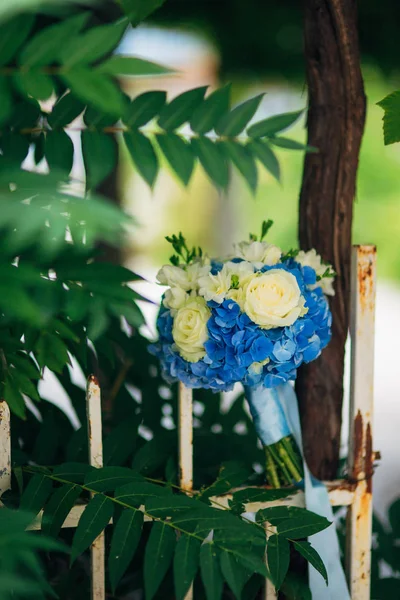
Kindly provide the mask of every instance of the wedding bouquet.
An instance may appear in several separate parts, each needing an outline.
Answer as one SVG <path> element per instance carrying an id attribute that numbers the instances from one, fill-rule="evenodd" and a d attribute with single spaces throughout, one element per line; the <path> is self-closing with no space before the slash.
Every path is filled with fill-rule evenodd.
<path id="1" fill-rule="evenodd" d="M 263 240 L 273 222 L 264 220 L 260 236 L 250 235 L 250 239 L 236 244 L 233 255 L 223 259 L 211 260 L 198 248 L 189 248 L 182 234 L 167 239 L 173 246 L 175 253 L 170 259 L 171 264 L 162 267 L 157 276 L 159 283 L 168 287 L 163 296 L 157 323 L 159 341 L 151 346 L 151 352 L 160 359 L 163 377 L 170 383 L 180 381 L 190 388 L 205 388 L 217 391 L 229 391 L 238 382 L 243 384 L 256 430 L 265 448 L 267 481 L 275 487 L 299 481 L 303 478 L 302 458 L 292 436 L 282 399 L 288 391 L 288 382 L 295 379 L 298 367 L 317 358 L 330 339 L 332 318 L 326 296 L 334 294 L 333 287 L 334 273 L 330 265 L 325 264 L 315 250 L 282 252 L 280 248 Z"/>

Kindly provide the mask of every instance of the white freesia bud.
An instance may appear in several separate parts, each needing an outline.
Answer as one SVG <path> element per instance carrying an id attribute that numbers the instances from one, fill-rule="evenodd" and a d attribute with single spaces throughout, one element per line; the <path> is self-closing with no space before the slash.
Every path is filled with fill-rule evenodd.
<path id="1" fill-rule="evenodd" d="M 157 279 L 160 284 L 172 287 L 180 287 L 187 291 L 191 289 L 190 283 L 186 271 L 182 268 L 177 266 L 169 265 L 164 265 L 159 271 L 157 275 Z"/>
<path id="2" fill-rule="evenodd" d="M 174 319 L 172 334 L 175 343 L 181 356 L 186 360 L 190 362 L 197 362 L 202 359 L 205 355 L 204 343 L 207 341 L 208 337 L 207 323 L 210 317 L 211 312 L 203 298 L 198 297 L 191 297 L 178 309 Z"/>
<path id="3" fill-rule="evenodd" d="M 174 311 L 182 307 L 188 299 L 189 297 L 188 293 L 180 287 L 172 287 L 174 288 L 167 289 L 164 296 L 163 302 L 163 306 Z"/>
<path id="4" fill-rule="evenodd" d="M 254 264 L 258 269 L 265 265 L 272 266 L 278 263 L 281 257 L 282 253 L 281 249 L 274 245 L 263 242 L 254 241 L 252 242 L 242 241 L 236 247 L 236 251 L 238 256 Z"/>
<path id="5" fill-rule="evenodd" d="M 315 289 L 317 287 L 321 287 L 324 293 L 332 296 L 336 294 L 333 288 L 334 276 L 326 277 L 322 277 L 329 265 L 323 264 L 321 257 L 314 248 L 306 252 L 300 250 L 295 259 L 301 266 L 308 266 L 314 269 L 317 276 L 322 278 L 313 285 L 307 286 L 311 289 Z"/>
<path id="6" fill-rule="evenodd" d="M 304 306 L 305 301 L 302 295 L 296 279 L 292 274 L 282 269 L 272 269 L 260 275 L 253 277 L 245 288 L 245 295 L 244 310 L 251 320 L 262 328 L 267 329 L 292 325 L 298 318 L 308 311 Z"/>

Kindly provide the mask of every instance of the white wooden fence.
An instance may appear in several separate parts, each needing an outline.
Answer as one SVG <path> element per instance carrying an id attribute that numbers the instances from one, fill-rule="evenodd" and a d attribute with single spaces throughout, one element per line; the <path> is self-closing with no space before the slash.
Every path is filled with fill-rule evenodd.
<path id="1" fill-rule="evenodd" d="M 346 479 L 327 482 L 331 505 L 347 507 L 346 570 L 352 600 L 370 600 L 370 578 L 372 519 L 372 476 L 374 455 L 372 447 L 373 391 L 375 295 L 376 279 L 376 249 L 372 246 L 355 246 L 353 250 L 352 262 L 351 311 L 351 382 L 348 475 Z M 192 391 L 179 385 L 179 452 L 180 486 L 187 491 L 193 491 L 193 404 Z M 103 465 L 100 387 L 93 376 L 88 379 L 87 392 L 88 450 L 90 464 L 96 467 Z M 11 487 L 11 472 L 10 413 L 6 402 L 0 402 L 0 496 Z M 91 600 L 105 600 L 104 532 L 96 539 L 91 548 L 92 575 L 91 582 Z M 262 508 L 283 504 L 304 506 L 304 493 L 299 491 L 291 496 L 274 502 L 247 504 L 246 511 L 255 512 Z M 62 527 L 76 527 L 86 505 L 78 504 L 73 507 Z M 278 598 L 270 581 L 266 581 L 264 599 L 271 600 Z M 227 506 L 231 495 L 227 494 L 214 499 L 220 505 Z M 41 529 L 41 513 L 31 528 Z M 185 600 L 193 599 L 193 593 L 190 589 Z"/>

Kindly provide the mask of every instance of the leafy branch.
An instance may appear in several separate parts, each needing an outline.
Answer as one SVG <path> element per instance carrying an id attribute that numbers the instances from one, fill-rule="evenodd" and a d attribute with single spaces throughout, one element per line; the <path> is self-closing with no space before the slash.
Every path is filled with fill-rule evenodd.
<path id="1" fill-rule="evenodd" d="M 288 553 L 292 542 L 326 578 L 325 568 L 315 550 L 303 547 L 297 540 L 322 530 L 330 524 L 327 520 L 304 509 L 282 506 L 258 511 L 255 523 L 243 519 L 233 510 L 222 510 L 208 504 L 208 494 L 200 494 L 196 497 L 190 497 L 182 493 L 173 494 L 169 485 L 161 481 L 150 480 L 139 473 L 123 467 L 90 468 L 84 465 L 71 463 L 56 467 L 53 473 L 41 467 L 24 467 L 24 471 L 33 475 L 21 499 L 21 503 L 37 514 L 43 508 L 42 527 L 45 533 L 57 535 L 65 519 L 81 492 L 91 493 L 91 499 L 84 509 L 72 542 L 71 558 L 72 562 L 88 548 L 114 516 L 115 524 L 111 548 L 119 546 L 122 533 L 120 519 L 131 524 L 136 543 L 127 548 L 124 563 L 126 569 L 137 547 L 144 517 L 154 523 L 145 554 L 144 571 L 146 596 L 149 600 L 153 597 L 180 546 L 185 543 L 192 554 L 192 560 L 197 566 L 189 575 L 175 568 L 174 575 L 177 598 L 183 598 L 192 582 L 200 564 L 202 578 L 206 589 L 215 558 L 221 563 L 221 585 L 225 579 L 238 599 L 237 586 L 233 586 L 224 564 L 231 561 L 238 562 L 246 573 L 239 586 L 241 590 L 250 575 L 250 569 L 265 577 L 272 577 L 277 589 L 282 584 L 289 566 L 282 561 L 283 552 Z M 125 570 L 119 568 L 118 557 L 111 551 L 109 559 L 109 568 L 115 589 Z M 161 573 L 154 579 L 155 573 L 150 566 L 155 560 L 154 551 L 161 547 L 163 556 L 168 556 L 168 561 L 162 561 Z M 248 489 L 233 493 L 233 504 L 241 503 L 256 492 L 260 498 L 260 490 Z M 276 527 L 276 533 L 267 541 L 263 524 L 267 521 Z M 131 518 L 115 511 L 113 507 L 118 506 L 134 514 Z M 224 472 L 211 488 L 215 491 L 221 482 L 227 482 Z M 264 490 L 263 499 L 276 495 L 276 490 Z M 269 570 L 265 567 L 264 558 L 265 547 L 268 555 Z M 168 531 L 178 533 L 186 542 L 172 535 Z M 51 481 L 61 485 L 54 490 Z M 210 562 L 207 552 L 215 556 Z M 207 539 L 212 530 L 212 540 Z"/>

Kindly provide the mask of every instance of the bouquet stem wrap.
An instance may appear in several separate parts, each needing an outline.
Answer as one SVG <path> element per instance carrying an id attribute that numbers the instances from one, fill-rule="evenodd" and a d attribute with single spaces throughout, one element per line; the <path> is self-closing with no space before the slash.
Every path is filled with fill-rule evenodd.
<path id="1" fill-rule="evenodd" d="M 291 385 L 287 383 L 273 388 L 269 388 L 262 386 L 246 387 L 245 392 L 257 434 L 266 448 L 267 470 L 273 484 L 273 472 L 268 462 L 270 457 L 269 450 L 278 444 L 283 450 L 287 449 L 289 455 L 274 457 L 274 464 L 279 466 L 279 458 L 288 470 L 294 481 L 299 480 L 294 471 L 290 473 L 289 464 L 293 462 L 296 471 L 296 451 L 290 443 L 291 434 L 297 445 L 299 451 L 303 456 L 301 429 L 296 393 Z M 334 522 L 333 513 L 327 490 L 323 483 L 314 478 L 311 474 L 303 457 L 302 460 L 303 482 L 305 494 L 306 508 L 332 521 L 332 525 L 323 531 L 312 536 L 312 545 L 320 555 L 327 570 L 329 583 L 328 588 L 320 575 L 309 563 L 309 582 L 313 600 L 351 600 L 340 558 L 340 549 Z"/>

